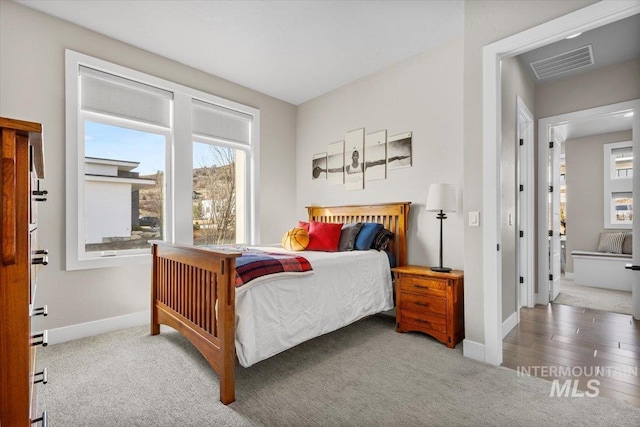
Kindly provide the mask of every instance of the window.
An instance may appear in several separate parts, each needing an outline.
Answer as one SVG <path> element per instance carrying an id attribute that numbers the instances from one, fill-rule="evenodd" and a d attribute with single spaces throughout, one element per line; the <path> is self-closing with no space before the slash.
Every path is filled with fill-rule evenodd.
<path id="1" fill-rule="evenodd" d="M 239 184 L 243 182 L 242 176 L 245 169 L 246 152 L 219 145 L 206 143 L 194 142 L 193 157 L 193 185 L 194 189 L 193 210 L 194 223 L 193 232 L 193 242 L 197 245 L 216 245 L 234 243 L 240 243 L 245 241 L 244 229 L 241 225 L 244 221 L 243 216 L 242 203 L 237 203 L 244 198 L 244 190 Z"/>
<path id="2" fill-rule="evenodd" d="M 604 228 L 612 228 L 623 229 L 632 227 L 633 217 L 633 197 L 632 193 L 633 187 L 632 179 L 633 175 L 633 156 L 632 141 L 604 144 Z"/>
<path id="3" fill-rule="evenodd" d="M 256 243 L 257 187 L 256 183 L 259 111 L 230 101 L 71 51 L 66 51 L 67 180 L 67 270 L 113 266 L 150 261 L 149 241 L 156 239 L 201 244 Z"/>
<path id="4" fill-rule="evenodd" d="M 117 250 L 145 249 L 149 247 L 149 240 L 164 238 L 165 199 L 164 195 L 167 134 L 156 133 L 100 123 L 97 116 L 94 121 L 84 120 L 84 188 L 85 252 L 98 252 L 111 254 Z"/>

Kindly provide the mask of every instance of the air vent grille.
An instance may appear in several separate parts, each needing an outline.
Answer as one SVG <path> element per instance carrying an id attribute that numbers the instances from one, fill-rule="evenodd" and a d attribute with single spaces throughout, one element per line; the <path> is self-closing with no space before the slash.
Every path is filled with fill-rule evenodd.
<path id="1" fill-rule="evenodd" d="M 594 64 L 593 54 L 591 44 L 583 47 L 545 59 L 530 63 L 530 65 L 534 73 L 539 80 L 555 76 Z"/>

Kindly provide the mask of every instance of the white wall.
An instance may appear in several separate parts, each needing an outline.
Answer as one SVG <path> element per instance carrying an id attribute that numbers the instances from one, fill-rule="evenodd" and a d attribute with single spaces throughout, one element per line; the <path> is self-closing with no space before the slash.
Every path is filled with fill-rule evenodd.
<path id="1" fill-rule="evenodd" d="M 300 219 L 307 217 L 304 207 L 312 204 L 333 205 L 412 201 L 409 223 L 408 254 L 410 264 L 437 265 L 439 249 L 439 223 L 434 212 L 425 212 L 428 184 L 441 182 L 454 184 L 457 188 L 460 201 L 462 192 L 462 37 L 443 44 L 424 53 L 349 84 L 299 106 L 297 120 L 297 214 Z M 365 190 L 347 191 L 343 185 L 330 185 L 324 180 L 312 180 L 311 163 L 313 154 L 327 152 L 327 144 L 345 139 L 345 132 L 362 127 L 368 133 L 386 129 L 388 136 L 409 131 L 413 132 L 413 167 L 389 171 L 386 180 L 365 182 Z M 444 265 L 456 268 L 464 268 L 461 205 L 459 201 L 458 212 L 451 214 L 444 224 Z"/>
<path id="2" fill-rule="evenodd" d="M 603 145 L 607 143 L 630 141 L 632 137 L 631 130 L 572 139 L 565 141 L 566 165 L 566 212 L 567 216 L 566 253 L 566 272 L 573 272 L 573 259 L 570 254 L 574 250 L 597 251 L 600 233 L 604 231 L 604 181 L 603 170 L 604 158 Z M 607 232 L 618 231 L 613 229 L 606 229 Z"/>
<path id="3" fill-rule="evenodd" d="M 626 101 L 640 98 L 640 59 L 635 59 L 623 63 L 597 69 L 569 78 L 536 85 L 536 118 L 543 118 Z"/>
<path id="4" fill-rule="evenodd" d="M 103 243 L 103 237 L 131 237 L 131 209 L 132 187 L 131 183 L 103 182 L 88 179 L 85 183 L 85 216 L 86 220 L 85 239 L 86 244 Z"/>
<path id="5" fill-rule="evenodd" d="M 149 310 L 150 265 L 135 265 L 125 267 L 68 272 L 64 270 L 65 234 L 65 179 L 64 52 L 67 48 L 260 109 L 261 113 L 260 190 L 260 209 L 261 237 L 263 242 L 280 241 L 281 236 L 297 218 L 295 207 L 295 168 L 291 160 L 295 153 L 296 107 L 292 105 L 71 24 L 8 1 L 0 1 L 0 116 L 38 122 L 43 124 L 46 164 L 44 186 L 49 192 L 47 202 L 38 207 L 41 247 L 50 249 L 49 265 L 41 270 L 38 279 L 37 302 L 49 304 L 49 317 L 35 319 L 35 328 L 56 328 Z"/>

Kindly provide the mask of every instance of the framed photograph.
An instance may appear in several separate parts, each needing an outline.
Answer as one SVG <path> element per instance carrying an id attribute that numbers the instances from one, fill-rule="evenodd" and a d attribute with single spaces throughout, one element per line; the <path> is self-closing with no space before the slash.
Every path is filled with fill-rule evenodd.
<path id="1" fill-rule="evenodd" d="M 410 167 L 412 166 L 412 133 L 409 132 L 389 137 L 387 143 L 387 166 L 388 170 Z"/>
<path id="2" fill-rule="evenodd" d="M 327 179 L 327 153 L 322 153 L 314 154 L 312 160 L 312 180 L 321 179 Z"/>
<path id="3" fill-rule="evenodd" d="M 364 188 L 364 128 L 351 131 L 346 134 L 345 143 L 344 161 L 345 169 L 345 185 L 347 190 L 360 190 Z"/>
<path id="4" fill-rule="evenodd" d="M 327 160 L 327 180 L 330 185 L 344 184 L 344 141 L 337 141 L 339 142 L 332 143 L 328 145 Z"/>
<path id="5" fill-rule="evenodd" d="M 387 137 L 386 130 L 366 134 L 365 141 L 365 147 L 364 151 L 365 157 L 364 167 L 365 181 L 382 180 L 386 178 L 386 160 L 387 156 L 386 137 Z"/>

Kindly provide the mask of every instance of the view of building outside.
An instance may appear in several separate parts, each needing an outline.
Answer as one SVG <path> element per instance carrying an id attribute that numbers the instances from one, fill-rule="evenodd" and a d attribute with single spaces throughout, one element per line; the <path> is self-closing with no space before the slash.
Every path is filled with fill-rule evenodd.
<path id="1" fill-rule="evenodd" d="M 86 121 L 85 126 L 85 251 L 90 252 L 148 248 L 150 240 L 164 239 L 165 185 L 165 139 L 163 135 L 94 122 Z M 243 238 L 244 233 L 236 231 L 244 228 L 243 211 L 238 208 L 238 195 L 244 196 L 244 171 L 245 155 L 244 151 L 206 143 L 193 142 L 193 242 L 197 245 L 218 245 L 236 243 Z"/>
<path id="2" fill-rule="evenodd" d="M 85 252 L 148 248 L 150 240 L 163 238 L 165 153 L 165 136 L 157 134 L 94 122 L 85 121 Z"/>

